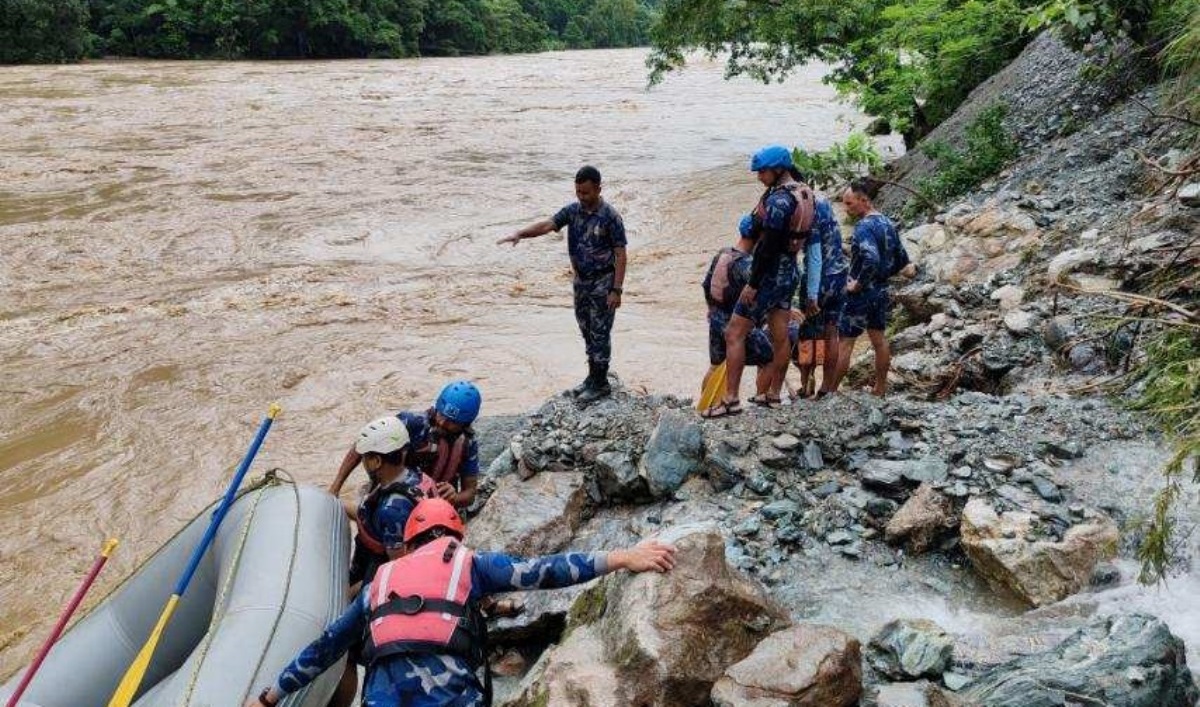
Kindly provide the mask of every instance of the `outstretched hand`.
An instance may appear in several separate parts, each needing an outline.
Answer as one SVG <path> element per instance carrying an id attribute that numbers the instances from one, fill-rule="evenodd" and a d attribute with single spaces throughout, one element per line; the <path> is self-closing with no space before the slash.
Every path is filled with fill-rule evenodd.
<path id="1" fill-rule="evenodd" d="M 514 233 L 510 235 L 500 239 L 497 241 L 497 245 L 510 244 L 514 246 L 523 238 L 518 233 Z"/>
<path id="2" fill-rule="evenodd" d="M 621 550 L 614 551 L 609 554 L 609 564 L 614 569 L 625 569 L 637 573 L 652 571 L 661 573 L 669 571 L 675 566 L 676 547 L 656 540 L 646 540 L 634 547 Z"/>

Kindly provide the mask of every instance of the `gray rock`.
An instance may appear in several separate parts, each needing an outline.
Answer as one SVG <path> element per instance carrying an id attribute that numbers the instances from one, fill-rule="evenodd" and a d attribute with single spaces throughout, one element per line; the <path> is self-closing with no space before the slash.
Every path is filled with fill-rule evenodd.
<path id="1" fill-rule="evenodd" d="M 668 497 L 681 486 L 687 476 L 699 468 L 703 449 L 702 431 L 694 416 L 683 411 L 667 409 L 663 412 L 647 443 L 645 451 L 639 463 L 639 473 L 646 481 L 650 493 L 657 498 Z"/>
<path id="2" fill-rule="evenodd" d="M 739 537 L 755 537 L 761 532 L 762 524 L 758 517 L 754 516 L 750 516 L 736 526 L 733 530 L 734 534 Z"/>
<path id="3" fill-rule="evenodd" d="M 1062 500 L 1062 496 L 1058 486 L 1049 480 L 1039 476 L 1034 476 L 1031 482 L 1034 489 L 1040 497 L 1049 502 L 1056 503 Z"/>
<path id="4" fill-rule="evenodd" d="M 1055 647 L 1045 652 L 1024 656 L 992 669 L 958 693 L 967 704 L 979 704 L 991 707 L 1058 707 L 1068 704 L 1098 704 L 1126 707 L 1193 707 L 1200 697 L 1187 663 L 1184 645 L 1161 620 L 1148 615 L 1132 614 L 1096 619 Z"/>
<path id="5" fill-rule="evenodd" d="M 771 441 L 772 446 L 781 451 L 788 452 L 795 450 L 801 445 L 801 440 L 793 435 L 785 433 L 775 437 Z"/>
<path id="6" fill-rule="evenodd" d="M 961 466 L 952 470 L 951 474 L 956 477 L 962 479 L 967 479 L 971 478 L 973 471 L 970 466 Z"/>
<path id="7" fill-rule="evenodd" d="M 837 530 L 830 533 L 826 536 L 826 541 L 829 545 L 836 546 L 849 544 L 854 541 L 854 536 L 849 532 L 842 530 Z"/>
<path id="8" fill-rule="evenodd" d="M 769 494 L 774 487 L 774 483 L 761 474 L 755 474 L 746 480 L 745 484 L 747 489 L 761 496 L 765 496 Z"/>
<path id="9" fill-rule="evenodd" d="M 871 459 L 862 468 L 860 478 L 862 485 L 866 488 L 876 490 L 886 494 L 894 494 L 902 492 L 905 488 L 903 472 L 906 463 L 898 461 Z"/>
<path id="10" fill-rule="evenodd" d="M 868 661 L 877 671 L 894 679 L 913 679 L 923 677 L 937 678 L 947 669 L 952 658 L 954 645 L 953 640 L 943 629 L 934 622 L 922 619 L 904 619 L 889 622 L 871 639 L 867 653 Z"/>
<path id="11" fill-rule="evenodd" d="M 920 459 L 907 462 L 901 473 L 904 478 L 916 484 L 927 483 L 940 483 L 947 479 L 949 472 L 948 466 L 942 459 L 932 456 L 927 456 Z"/>
<path id="12" fill-rule="evenodd" d="M 640 476 L 637 468 L 629 454 L 624 452 L 605 452 L 597 455 L 595 464 L 597 485 L 602 496 L 606 501 L 624 501 L 644 499 L 648 496 L 646 480 Z"/>
<path id="13" fill-rule="evenodd" d="M 839 547 L 839 550 L 842 555 L 852 558 L 859 558 L 862 554 L 862 543 L 857 541 Z"/>
<path id="14" fill-rule="evenodd" d="M 1194 208 L 1200 207 L 1200 182 L 1193 182 L 1180 188 L 1177 193 L 1177 197 L 1182 205 Z"/>
<path id="15" fill-rule="evenodd" d="M 877 408 L 871 408 L 868 414 L 868 423 L 872 428 L 879 429 L 886 425 L 886 419 L 882 411 Z"/>
<path id="16" fill-rule="evenodd" d="M 492 461 L 485 472 L 487 476 L 495 478 L 508 474 L 515 470 L 516 466 L 516 460 L 508 447 L 505 447 Z"/>
<path id="17" fill-rule="evenodd" d="M 789 544 L 796 544 L 801 542 L 805 536 L 804 530 L 799 525 L 789 524 L 778 528 L 776 532 L 776 537 L 779 542 Z"/>
<path id="18" fill-rule="evenodd" d="M 1083 449 L 1078 443 L 1070 441 L 1059 442 L 1054 440 L 1040 440 L 1037 444 L 1037 450 L 1040 455 L 1050 455 L 1056 458 L 1066 460 L 1081 458 L 1083 455 Z"/>
<path id="19" fill-rule="evenodd" d="M 708 480 L 713 489 L 719 492 L 729 490 L 743 481 L 743 474 L 734 461 L 723 453 L 710 451 L 705 457 L 700 470 Z"/>
<path id="20" fill-rule="evenodd" d="M 1066 315 L 1060 315 L 1049 320 L 1042 326 L 1042 333 L 1043 341 L 1048 349 L 1053 352 L 1058 352 L 1071 341 L 1075 331 L 1074 319 Z"/>
<path id="21" fill-rule="evenodd" d="M 800 509 L 799 505 L 793 501 L 784 499 L 772 502 L 762 507 L 760 511 L 763 517 L 769 520 L 776 520 L 799 513 Z"/>
<path id="22" fill-rule="evenodd" d="M 1032 331 L 1036 321 L 1036 316 L 1029 312 L 1019 309 L 1013 309 L 1006 313 L 1003 320 L 1006 328 L 1009 332 L 1017 336 L 1023 336 L 1028 334 Z"/>
<path id="23" fill-rule="evenodd" d="M 805 445 L 804 452 L 804 462 L 806 467 L 810 470 L 821 470 L 825 465 L 820 445 L 815 441 L 810 441 Z"/>
<path id="24" fill-rule="evenodd" d="M 931 691 L 937 688 L 925 681 L 910 683 L 891 683 L 878 686 L 874 703 L 875 707 L 934 707 L 942 704 L 931 699 Z"/>
<path id="25" fill-rule="evenodd" d="M 971 677 L 953 672 L 947 672 L 942 675 L 943 684 L 950 690 L 956 692 L 962 689 L 971 682 Z"/>
<path id="26" fill-rule="evenodd" d="M 819 499 L 823 499 L 836 494 L 840 492 L 841 486 L 835 481 L 828 481 L 815 488 L 812 493 Z"/>

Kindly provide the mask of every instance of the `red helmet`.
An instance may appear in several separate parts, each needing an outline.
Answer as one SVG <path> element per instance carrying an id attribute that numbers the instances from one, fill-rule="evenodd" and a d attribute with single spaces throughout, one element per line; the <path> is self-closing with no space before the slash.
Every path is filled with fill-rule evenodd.
<path id="1" fill-rule="evenodd" d="M 420 501 L 413 509 L 405 525 L 403 539 L 407 543 L 417 536 L 435 527 L 441 527 L 462 538 L 465 533 L 464 523 L 452 504 L 440 498 L 428 498 Z"/>

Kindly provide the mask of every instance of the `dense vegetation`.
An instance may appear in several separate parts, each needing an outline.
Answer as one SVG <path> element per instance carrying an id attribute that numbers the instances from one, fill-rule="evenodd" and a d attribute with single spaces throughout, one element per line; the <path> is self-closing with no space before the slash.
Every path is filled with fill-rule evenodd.
<path id="1" fill-rule="evenodd" d="M 903 135 L 910 148 L 956 110 L 972 89 L 1016 56 L 1037 30 L 1052 28 L 1077 45 L 1100 36 L 1112 41 L 1126 39 L 1155 52 L 1167 38 L 1175 35 L 1193 12 L 1198 0 L 808 0 L 663 0 L 660 18 L 652 32 L 655 51 L 650 60 L 653 81 L 683 64 L 690 49 L 726 56 L 729 75 L 744 74 L 767 81 L 784 79 L 793 68 L 814 59 L 831 65 L 827 80 L 856 101 L 861 109 Z"/>
<path id="2" fill-rule="evenodd" d="M 0 63 L 75 61 L 87 55 L 112 55 L 163 58 L 221 57 L 226 58 L 292 58 L 395 57 L 523 52 L 559 48 L 592 48 L 646 45 L 659 0 L 0 0 Z"/>

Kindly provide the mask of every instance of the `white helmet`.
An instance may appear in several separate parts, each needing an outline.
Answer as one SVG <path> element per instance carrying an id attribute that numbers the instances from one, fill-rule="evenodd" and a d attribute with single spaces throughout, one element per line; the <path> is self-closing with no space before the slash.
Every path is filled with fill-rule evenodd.
<path id="1" fill-rule="evenodd" d="M 355 451 L 361 455 L 371 452 L 382 454 L 387 454 L 405 448 L 410 442 L 410 437 L 404 423 L 397 416 L 387 416 L 373 421 L 364 426 L 355 445 Z"/>

